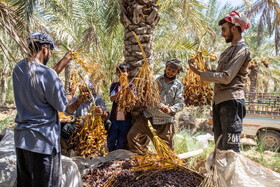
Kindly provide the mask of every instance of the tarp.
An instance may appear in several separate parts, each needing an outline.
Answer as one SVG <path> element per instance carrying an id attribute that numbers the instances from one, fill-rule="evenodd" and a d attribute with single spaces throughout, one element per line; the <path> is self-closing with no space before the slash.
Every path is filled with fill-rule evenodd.
<path id="1" fill-rule="evenodd" d="M 3 138 L 1 139 L 0 144 L 0 186 L 3 187 L 12 187 L 15 185 L 16 179 L 16 158 L 14 142 L 14 132 L 8 129 L 4 129 L 1 133 L 1 134 L 5 134 Z M 64 156 L 63 155 L 61 159 L 62 161 L 62 187 L 80 187 L 82 186 L 82 182 L 79 170 L 75 162 L 72 161 L 72 159 Z"/>
<path id="2" fill-rule="evenodd" d="M 226 185 L 227 186 L 223 185 L 223 187 L 275 187 L 280 185 L 280 174 L 269 169 L 241 155 L 236 153 L 231 150 L 225 151 L 217 150 L 216 159 L 213 159 L 213 152 L 208 158 L 206 164 L 206 168 L 208 172 L 211 172 L 210 168 L 215 164 L 217 169 L 217 172 L 219 177 L 218 181 L 225 181 Z"/>
<path id="3" fill-rule="evenodd" d="M 72 157 L 71 158 L 77 165 L 82 175 L 82 176 L 87 175 L 88 171 L 90 171 L 90 169 L 92 169 L 96 168 L 104 163 L 109 161 L 122 160 L 133 157 L 136 154 L 134 154 L 130 151 L 122 149 L 121 149 L 110 152 L 107 156 L 103 157 L 99 157 L 85 158 L 80 156 Z"/>

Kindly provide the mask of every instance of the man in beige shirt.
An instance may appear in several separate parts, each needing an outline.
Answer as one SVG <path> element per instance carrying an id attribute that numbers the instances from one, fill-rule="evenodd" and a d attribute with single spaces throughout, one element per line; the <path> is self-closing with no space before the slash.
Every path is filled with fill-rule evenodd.
<path id="1" fill-rule="evenodd" d="M 250 22 L 243 14 L 236 11 L 231 11 L 226 17 L 219 21 L 219 25 L 222 27 L 222 31 L 221 35 L 225 38 L 226 43 L 231 43 L 231 46 L 229 47 L 221 54 L 216 71 L 212 72 L 204 71 L 199 70 L 193 59 L 189 59 L 189 66 L 192 71 L 200 76 L 202 81 L 215 82 L 214 93 L 213 113 L 214 131 L 215 144 L 221 134 L 222 136 L 217 149 L 226 150 L 230 149 L 236 152 L 240 152 L 240 136 L 242 129 L 243 118 L 245 117 L 246 111 L 245 106 L 244 83 L 247 73 L 247 66 L 251 59 L 249 50 L 242 38 L 242 32 L 250 27 Z"/>

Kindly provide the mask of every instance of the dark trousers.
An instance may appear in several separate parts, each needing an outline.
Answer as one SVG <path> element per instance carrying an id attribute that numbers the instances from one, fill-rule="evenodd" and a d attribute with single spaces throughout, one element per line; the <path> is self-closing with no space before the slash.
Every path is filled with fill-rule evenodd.
<path id="1" fill-rule="evenodd" d="M 222 135 L 222 137 L 218 145 L 218 149 L 224 150 L 228 150 L 230 149 L 234 151 L 239 153 L 240 151 L 240 136 L 242 129 L 243 118 L 244 118 L 246 114 L 245 101 L 244 99 L 239 99 L 235 100 L 231 100 L 220 103 L 216 105 L 214 103 L 213 108 L 214 138 L 216 144 L 220 135 Z"/>
<path id="2" fill-rule="evenodd" d="M 128 120 L 119 121 L 115 120 L 111 120 L 112 123 L 110 128 L 109 130 L 107 142 L 108 146 L 108 148 L 110 152 L 118 149 L 128 149 L 127 140 L 127 135 L 129 130 L 131 126 L 130 121 Z"/>
<path id="3" fill-rule="evenodd" d="M 58 154 L 54 148 L 52 155 L 48 155 L 37 153 L 32 152 L 18 148 L 16 148 L 17 164 L 17 186 L 20 187 L 61 187 L 61 176 L 60 172 L 61 162 L 61 156 L 59 152 Z"/>

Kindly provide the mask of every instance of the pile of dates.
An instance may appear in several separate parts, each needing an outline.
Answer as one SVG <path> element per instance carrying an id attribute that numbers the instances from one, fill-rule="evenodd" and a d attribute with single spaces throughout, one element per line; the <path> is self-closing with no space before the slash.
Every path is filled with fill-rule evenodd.
<path id="1" fill-rule="evenodd" d="M 105 186 L 112 187 L 147 187 L 151 186 L 156 187 L 194 187 L 199 186 L 203 179 L 203 177 L 197 173 L 196 173 L 184 168 L 180 168 L 169 170 L 153 170 L 151 169 L 143 171 L 138 171 L 136 172 L 132 170 L 136 165 L 135 161 L 128 160 L 116 161 L 112 161 L 104 163 L 97 168 L 88 170 L 88 171 L 83 177 L 83 183 L 84 187 L 101 187 Z"/>

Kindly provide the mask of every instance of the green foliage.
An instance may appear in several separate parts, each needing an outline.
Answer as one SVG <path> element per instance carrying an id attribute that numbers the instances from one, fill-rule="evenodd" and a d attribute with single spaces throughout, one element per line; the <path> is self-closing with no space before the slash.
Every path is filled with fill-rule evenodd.
<path id="1" fill-rule="evenodd" d="M 256 146 L 243 146 L 242 144 L 241 150 L 241 154 L 246 157 L 264 166 L 277 172 L 280 172 L 280 153 L 276 153 L 267 151 L 264 150 L 264 146 L 260 144 Z M 183 130 L 178 131 L 174 137 L 174 143 L 175 151 L 178 155 L 179 154 L 196 150 L 201 149 L 203 148 L 203 144 L 202 144 L 196 140 L 196 137 L 201 133 L 195 134 L 190 134 L 187 130 L 183 129 Z M 203 153 L 200 154 L 189 158 L 185 160 L 186 165 L 192 169 L 193 169 L 199 172 L 205 172 L 205 167 L 204 165 L 210 153 L 214 151 L 214 142 L 212 141 L 208 141 L 208 147 L 203 149 Z"/>
<path id="2" fill-rule="evenodd" d="M 195 138 L 201 133 L 195 134 L 190 134 L 187 129 L 181 129 L 179 132 L 178 131 L 174 137 L 175 147 L 175 151 L 178 155 L 179 154 L 187 152 L 194 151 L 200 149 L 204 147 L 203 143 L 198 141 Z"/>
<path id="3" fill-rule="evenodd" d="M 196 138 L 199 135 L 204 132 L 202 132 L 197 134 L 191 134 L 185 129 L 180 129 L 175 135 L 173 139 L 174 141 L 174 149 L 176 153 L 176 154 L 180 154 L 201 149 L 203 149 L 203 153 L 197 155 L 186 159 L 184 161 L 187 167 L 191 168 L 192 169 L 201 173 L 205 173 L 206 172 L 205 168 L 205 164 L 206 160 L 210 153 L 214 150 L 214 146 L 213 142 L 208 142 L 208 147 L 204 149 L 205 145 L 201 142 L 197 141 Z"/>
<path id="4" fill-rule="evenodd" d="M 105 69 L 104 74 L 110 79 L 104 83 L 104 88 L 101 93 L 107 101 L 109 86 L 113 80 L 112 75 L 116 65 L 123 62 L 123 55 L 122 53 L 124 48 L 123 39 L 124 32 L 119 20 L 119 11 L 120 13 L 119 1 L 113 0 L 48 0 L 44 1 L 34 0 L 23 1 L 17 0 L 9 0 L 4 2 L 16 12 L 19 19 L 28 25 L 30 31 L 36 31 L 49 32 L 54 38 L 61 51 L 54 53 L 49 66 L 58 61 L 67 50 L 71 48 L 75 49 L 80 52 L 92 53 L 99 59 L 97 60 Z M 177 58 L 182 60 L 186 67 L 188 58 L 198 50 L 198 46 L 201 46 L 200 50 L 214 52 L 218 55 L 228 46 L 220 35 L 220 28 L 217 23 L 222 18 L 233 9 L 240 10 L 243 12 L 247 10 L 246 6 L 235 7 L 230 4 L 225 4 L 222 8 L 217 0 L 211 0 L 206 3 L 195 0 L 171 0 L 167 1 L 157 1 L 161 5 L 159 11 L 161 19 L 155 29 L 153 49 L 154 62 L 154 71 L 158 74 L 162 74 L 164 67 L 164 61 L 170 58 Z M 279 91 L 278 87 L 279 81 L 279 57 L 277 60 L 274 53 L 274 43 L 269 37 L 271 33 L 266 30 L 262 33 L 261 45 L 258 45 L 259 20 L 255 21 L 251 20 L 252 26 L 249 30 L 244 33 L 245 40 L 252 52 L 252 56 L 261 59 L 266 57 L 271 65 L 269 69 L 263 69 L 260 84 L 268 84 L 263 81 L 268 75 L 274 83 L 268 90 Z M 21 57 L 16 43 L 11 41 L 7 36 L 1 26 L 0 32 L 1 46 L 5 46 L 0 49 L 0 55 L 5 54 L 4 64 L 10 65 L 5 67 L 12 69 L 14 65 Z M 259 5 L 254 13 L 264 10 Z M 27 30 L 18 35 L 25 37 Z M 17 29 L 18 32 L 25 29 Z M 185 76 L 182 72 L 180 76 Z"/>
<path id="5" fill-rule="evenodd" d="M 10 77 L 8 80 L 8 86 L 6 99 L 6 103 L 9 104 L 14 104 L 14 96 L 13 91 L 12 80 Z"/>
<path id="6" fill-rule="evenodd" d="M 14 115 L 10 116 L 4 119 L 0 120 L 0 131 L 4 130 L 3 129 L 8 127 L 12 125 L 10 124 L 13 124 L 14 120 L 14 116 L 12 116 Z"/>
<path id="7" fill-rule="evenodd" d="M 260 152 L 258 151 L 259 147 L 255 148 L 252 149 L 254 150 L 254 154 L 249 154 L 243 153 L 246 157 L 261 165 L 279 173 L 280 171 L 280 153 L 273 153 L 261 150 Z"/>

